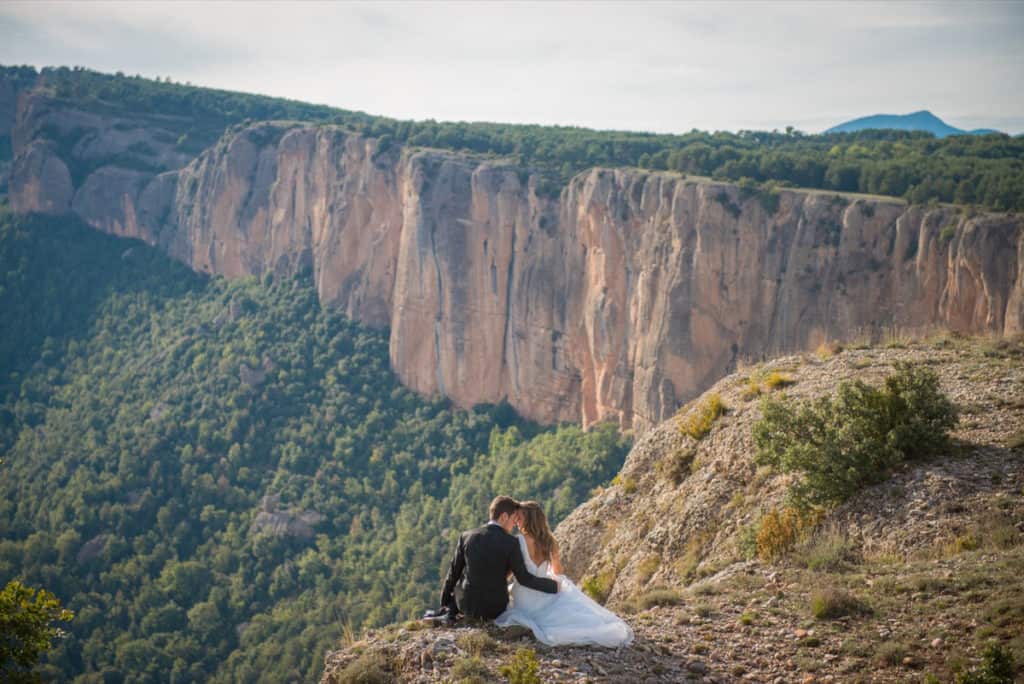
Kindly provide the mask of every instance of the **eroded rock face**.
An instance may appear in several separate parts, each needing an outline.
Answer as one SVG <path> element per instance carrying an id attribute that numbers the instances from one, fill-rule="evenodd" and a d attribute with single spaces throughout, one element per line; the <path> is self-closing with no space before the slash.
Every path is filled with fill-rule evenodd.
<path id="1" fill-rule="evenodd" d="M 129 128 L 35 103 L 21 111 L 11 193 L 17 211 L 75 212 L 100 230 L 144 239 L 198 270 L 234 277 L 310 270 L 323 303 L 369 325 L 391 328 L 391 364 L 404 383 L 421 394 L 442 393 L 463 406 L 506 399 L 523 415 L 543 422 L 616 420 L 625 427 L 645 429 L 659 422 L 743 360 L 777 352 L 813 348 L 826 339 L 845 339 L 890 325 L 904 330 L 941 326 L 966 331 L 1013 332 L 1024 327 L 1024 219 L 996 214 L 963 215 L 950 208 L 909 207 L 899 202 L 852 200 L 814 192 L 782 191 L 776 209 L 733 186 L 635 170 L 594 169 L 576 176 L 558 198 L 537 196 L 533 178 L 508 164 L 434 150 L 382 149 L 379 142 L 331 126 L 265 122 L 233 130 L 188 164 L 171 149 L 153 147 L 142 170 L 105 162 L 74 181 L 67 167 L 84 168 L 78 156 L 67 163 L 33 120 L 43 111 L 50 122 L 73 121 L 88 142 L 74 145 L 72 155 L 91 155 L 109 136 L 120 150 Z"/>

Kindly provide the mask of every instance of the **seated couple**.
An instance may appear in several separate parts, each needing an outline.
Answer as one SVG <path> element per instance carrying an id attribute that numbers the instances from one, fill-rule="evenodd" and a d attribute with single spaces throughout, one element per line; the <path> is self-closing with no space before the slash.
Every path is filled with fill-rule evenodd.
<path id="1" fill-rule="evenodd" d="M 633 641 L 633 632 L 626 623 L 582 592 L 562 572 L 557 545 L 540 504 L 531 501 L 520 503 L 509 497 L 499 496 L 491 503 L 489 523 L 461 534 L 443 586 L 440 615 L 449 621 L 461 614 L 491 621 L 502 627 L 517 625 L 529 628 L 540 642 L 549 645 L 597 645 L 611 647 L 627 645 Z M 512 534 L 517 526 L 519 534 Z"/>

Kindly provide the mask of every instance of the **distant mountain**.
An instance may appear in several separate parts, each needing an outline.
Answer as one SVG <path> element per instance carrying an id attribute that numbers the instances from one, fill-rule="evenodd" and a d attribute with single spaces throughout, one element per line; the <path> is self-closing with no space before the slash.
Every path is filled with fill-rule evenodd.
<path id="1" fill-rule="evenodd" d="M 927 110 L 923 110 L 904 115 L 878 114 L 859 118 L 840 124 L 825 131 L 825 133 L 852 132 L 869 129 L 891 129 L 929 132 L 940 138 L 953 135 L 978 135 L 1000 132 L 990 129 L 983 129 L 965 130 L 951 126 Z"/>

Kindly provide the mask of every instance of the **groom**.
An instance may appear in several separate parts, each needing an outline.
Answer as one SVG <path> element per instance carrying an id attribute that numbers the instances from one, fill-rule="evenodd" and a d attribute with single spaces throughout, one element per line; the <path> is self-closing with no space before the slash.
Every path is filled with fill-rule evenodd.
<path id="1" fill-rule="evenodd" d="M 482 527 L 462 533 L 445 579 L 441 597 L 442 611 L 446 610 L 449 620 L 460 612 L 468 616 L 490 620 L 496 618 L 506 609 L 508 602 L 507 576 L 511 571 L 521 585 L 547 593 L 557 593 L 558 585 L 554 580 L 535 576 L 527 571 L 519 543 L 511 534 L 520 505 L 511 497 L 497 496 L 490 505 L 488 523 Z"/>

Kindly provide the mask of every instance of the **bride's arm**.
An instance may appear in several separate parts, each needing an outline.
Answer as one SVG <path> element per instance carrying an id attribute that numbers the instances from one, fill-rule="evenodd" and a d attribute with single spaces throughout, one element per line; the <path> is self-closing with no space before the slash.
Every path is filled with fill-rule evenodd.
<path id="1" fill-rule="evenodd" d="M 552 549 L 551 566 L 552 571 L 557 575 L 563 575 L 564 571 L 561 562 L 557 544 L 556 543 Z"/>

